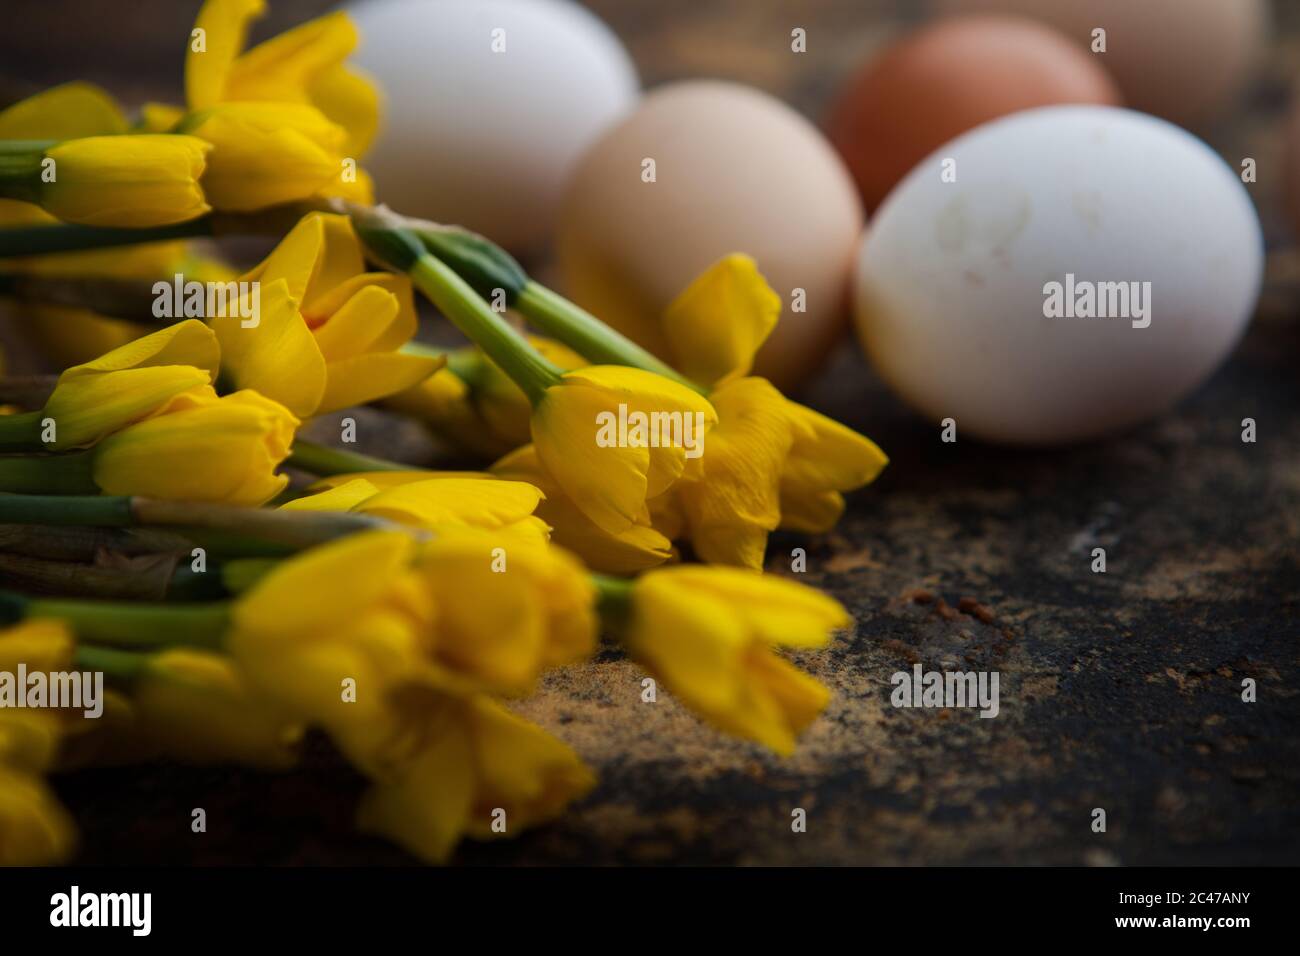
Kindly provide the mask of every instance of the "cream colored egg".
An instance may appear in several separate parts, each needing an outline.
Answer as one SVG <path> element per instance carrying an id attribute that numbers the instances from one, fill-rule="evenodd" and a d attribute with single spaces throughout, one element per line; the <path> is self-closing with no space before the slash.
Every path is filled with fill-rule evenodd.
<path id="1" fill-rule="evenodd" d="M 1261 64 L 1271 16 L 1267 0 L 989 0 L 938 0 L 938 8 L 948 12 L 997 12 L 1025 14 L 1057 27 L 1092 52 L 1100 39 L 1095 31 L 1103 31 L 1104 52 L 1093 52 L 1117 79 L 1127 105 L 1192 127 L 1212 121 L 1230 107 Z"/>
<path id="2" fill-rule="evenodd" d="M 378 198 L 404 213 L 467 226 L 518 252 L 540 248 L 550 237 L 561 190 L 577 159 L 596 137 L 634 105 L 640 88 L 634 67 L 615 35 L 587 9 L 566 0 L 367 0 L 349 9 L 363 38 L 356 62 L 378 80 L 386 104 L 379 141 L 365 162 L 375 179 Z"/>
<path id="3" fill-rule="evenodd" d="M 757 370 L 788 389 L 816 370 L 843 328 L 853 252 L 863 222 L 858 197 L 847 170 L 811 122 L 777 100 L 751 88 L 725 82 L 693 81 L 666 86 L 647 95 L 637 110 L 605 134 L 582 159 L 565 193 L 556 244 L 564 288 L 576 301 L 653 350 L 671 358 L 658 325 L 663 309 L 699 273 L 727 252 L 749 253 L 783 301 L 783 312 L 776 331 L 760 353 Z"/>
<path id="4" fill-rule="evenodd" d="M 1262 280 L 1263 238 L 1255 208 L 1236 172 L 1202 142 L 1173 124 L 1137 112 L 1101 106 L 1060 106 L 1027 111 L 986 124 L 942 147 L 913 170 L 886 200 L 862 241 L 856 280 L 856 310 L 861 340 L 875 368 L 896 393 L 935 422 L 951 419 L 959 436 L 1013 444 L 1051 445 L 1095 438 L 1152 418 L 1203 382 L 1229 354 L 1253 314 Z"/>

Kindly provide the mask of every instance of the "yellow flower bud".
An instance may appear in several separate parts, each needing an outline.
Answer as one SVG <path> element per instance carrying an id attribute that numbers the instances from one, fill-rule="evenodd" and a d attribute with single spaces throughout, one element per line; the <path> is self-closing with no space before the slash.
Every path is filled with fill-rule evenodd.
<path id="1" fill-rule="evenodd" d="M 196 389 L 207 389 L 215 378 L 220 359 L 216 336 L 201 321 L 190 319 L 135 340 L 109 352 L 99 358 L 64 371 L 45 406 L 41 417 L 52 419 L 55 426 L 53 448 L 65 449 L 89 444 L 151 414 L 178 395 Z"/>
<path id="2" fill-rule="evenodd" d="M 797 735 L 823 710 L 830 697 L 827 688 L 773 652 L 776 646 L 808 648 L 824 646 L 831 632 L 846 626 L 852 621 L 840 603 L 815 590 L 787 580 L 730 568 L 683 565 L 648 572 L 631 583 L 629 618 L 624 641 L 630 653 L 660 679 L 687 706 L 724 731 L 756 741 L 783 755 L 793 751 Z"/>
<path id="3" fill-rule="evenodd" d="M 231 211 L 251 211 L 278 204 L 309 198 L 342 180 L 346 132 L 311 106 L 288 103 L 223 103 L 186 118 L 179 129 L 211 147 L 202 186 L 213 208 Z"/>
<path id="4" fill-rule="evenodd" d="M 293 747 L 302 734 L 302 727 L 251 689 L 229 659 L 213 653 L 175 647 L 153 656 L 132 685 L 135 725 L 132 733 L 148 747 L 170 758 L 199 763 L 233 763 L 273 769 L 290 767 L 295 761 Z"/>
<path id="5" fill-rule="evenodd" d="M 90 137 L 65 141 L 46 150 L 46 158 L 54 161 L 54 181 L 43 183 L 40 194 L 41 206 L 63 221 L 100 226 L 143 227 L 167 225 L 194 219 L 210 210 L 199 183 L 210 145 L 191 136 L 146 134 Z"/>
<path id="6" fill-rule="evenodd" d="M 130 495 L 253 506 L 263 504 L 284 489 L 289 479 L 275 471 L 288 455 L 299 420 L 282 406 L 248 389 L 218 398 L 210 389 L 181 394 L 151 417 L 111 435 L 96 446 L 92 468 L 95 482 L 105 494 Z"/>

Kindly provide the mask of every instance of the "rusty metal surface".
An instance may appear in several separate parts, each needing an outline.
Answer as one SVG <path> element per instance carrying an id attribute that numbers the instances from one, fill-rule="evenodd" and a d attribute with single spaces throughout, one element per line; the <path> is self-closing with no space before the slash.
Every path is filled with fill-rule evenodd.
<path id="1" fill-rule="evenodd" d="M 834 702 L 791 759 L 780 760 L 700 726 L 664 692 L 654 705 L 640 702 L 640 671 L 611 650 L 591 664 L 554 674 L 520 710 L 575 746 L 601 775 L 600 787 L 556 824 L 507 842 L 464 846 L 456 859 L 466 863 L 956 863 L 1107 864 L 1296 863 L 1300 830 L 1300 548 L 1300 384 L 1300 263 L 1262 178 L 1257 195 L 1270 239 L 1269 285 L 1257 319 L 1228 365 L 1172 415 L 1111 441 L 1053 453 L 1009 451 L 962 441 L 949 446 L 890 397 L 847 342 L 807 399 L 874 437 L 894 459 L 882 480 L 854 498 L 838 532 L 821 538 L 777 537 L 770 551 L 771 570 L 786 571 L 792 547 L 808 548 L 808 581 L 826 588 L 852 608 L 856 628 L 827 651 L 800 661 L 835 690 Z M 77 772 L 55 782 L 83 830 L 82 862 L 330 864 L 411 862 L 400 850 L 354 833 L 351 817 L 362 783 L 317 739 L 299 772 L 282 777 L 231 769 L 142 768 Z M 690 74 L 731 75 L 779 92 L 814 117 L 846 67 L 916 11 L 914 3 L 773 0 L 600 0 L 591 4 L 626 38 L 648 83 Z M 1001 673 L 1001 715 L 985 721 L 970 711 L 897 710 L 889 705 L 889 676 L 918 662 L 937 668 L 949 661 Z M 1287 65 L 1297 62 L 1296 10 L 1283 17 L 1264 83 L 1248 107 L 1210 135 L 1220 148 L 1272 158 Z M 810 54 L 793 63 L 783 42 L 792 24 L 809 27 Z M 409 428 L 386 433 L 383 445 L 407 442 L 412 460 L 423 461 L 430 449 Z M 1108 573 L 1092 574 L 1089 553 L 1098 543 L 1108 549 Z M 131 87 L 130 63 L 95 63 Z M 208 833 L 189 832 L 190 810 L 207 809 Z M 1240 420 L 1258 421 L 1258 442 L 1240 441 Z M 790 832 L 794 807 L 808 811 L 807 833 Z M 1258 683 L 1258 703 L 1241 702 L 1241 680 Z M 1089 828 L 1095 806 L 1107 809 L 1107 833 Z"/>

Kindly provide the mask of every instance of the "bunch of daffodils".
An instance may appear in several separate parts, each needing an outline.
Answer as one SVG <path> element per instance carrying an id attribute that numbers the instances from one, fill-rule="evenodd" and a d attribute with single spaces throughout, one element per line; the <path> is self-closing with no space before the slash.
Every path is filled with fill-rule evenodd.
<path id="1" fill-rule="evenodd" d="M 887 462 L 875 444 L 750 374 L 754 356 L 779 319 L 780 301 L 745 254 L 726 255 L 686 287 L 661 318 L 661 354 L 652 354 L 534 280 L 487 238 L 371 205 L 373 186 L 358 163 L 377 127 L 377 91 L 345 62 L 358 37 L 345 14 L 330 14 L 248 49 L 245 38 L 263 0 L 206 0 L 186 51 L 184 106 L 150 103 L 132 120 L 100 89 L 74 82 L 0 111 L 0 294 L 18 305 L 29 335 L 61 373 L 0 379 L 0 553 L 0 675 L 0 863 L 40 864 L 69 858 L 77 832 L 48 781 L 66 767 L 163 760 L 241 765 L 293 773 L 305 734 L 322 734 L 367 783 L 356 824 L 433 863 L 451 859 L 463 839 L 497 839 L 572 813 L 597 778 L 572 747 L 513 710 L 552 670 L 589 662 L 606 639 L 716 730 L 787 756 L 830 702 L 830 690 L 785 655 L 818 650 L 853 622 L 838 601 L 763 568 L 771 532 L 824 533 Z M 440 470 L 355 452 L 346 433 L 377 416 L 415 419 L 455 447 L 469 470 Z M 270 232 L 275 246 L 258 264 L 236 270 L 190 239 Z M 418 342 L 418 292 L 467 340 L 444 350 Z M 337 445 L 308 440 L 339 429 Z"/>

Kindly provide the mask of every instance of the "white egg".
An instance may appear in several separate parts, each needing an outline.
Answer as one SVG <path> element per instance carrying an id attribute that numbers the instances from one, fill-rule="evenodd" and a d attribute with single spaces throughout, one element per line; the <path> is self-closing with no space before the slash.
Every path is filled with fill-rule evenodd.
<path id="1" fill-rule="evenodd" d="M 1044 445 L 1086 440 L 1141 422 L 1170 407 L 1208 377 L 1233 349 L 1255 309 L 1262 277 L 1263 237 L 1252 202 L 1236 173 L 1200 140 L 1163 120 L 1113 107 L 1061 106 L 1027 111 L 986 124 L 948 143 L 913 170 L 886 200 L 862 241 L 856 277 L 855 304 L 861 341 L 880 374 L 901 397 L 933 420 L 954 419 L 958 435 L 1005 443 Z"/>
<path id="2" fill-rule="evenodd" d="M 576 160 L 593 140 L 634 105 L 640 86 L 633 64 L 615 35 L 589 11 L 566 0 L 368 0 L 349 9 L 362 37 L 356 62 L 380 83 L 385 99 L 383 127 L 375 149 L 364 161 L 376 180 L 376 196 L 402 213 L 468 226 L 517 251 L 529 251 L 549 238 L 563 184 Z"/>

